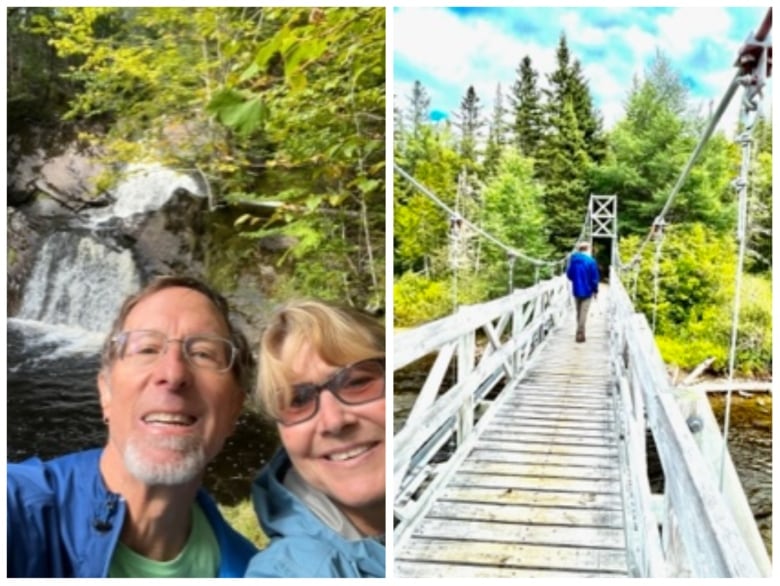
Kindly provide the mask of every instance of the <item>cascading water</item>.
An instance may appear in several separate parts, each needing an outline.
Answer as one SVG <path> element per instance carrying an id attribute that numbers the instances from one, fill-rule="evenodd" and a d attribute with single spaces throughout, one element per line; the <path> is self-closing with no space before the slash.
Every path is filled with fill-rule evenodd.
<path id="1" fill-rule="evenodd" d="M 112 218 L 128 218 L 138 214 L 143 214 L 155 211 L 160 208 L 179 190 L 183 190 L 195 195 L 204 197 L 203 188 L 192 176 L 185 175 L 158 165 L 129 165 L 124 174 L 124 179 L 117 187 L 114 194 L 115 203 L 107 209 L 96 211 L 91 214 L 91 220 L 94 225 Z"/>
<path id="2" fill-rule="evenodd" d="M 139 289 L 142 279 L 131 250 L 116 243 L 107 225 L 118 227 L 117 220 L 155 212 L 179 189 L 185 189 L 199 196 L 202 190 L 192 178 L 155 165 L 137 168 L 117 187 L 114 204 L 108 208 L 62 221 L 57 231 L 50 234 L 41 247 L 25 287 L 18 315 L 8 320 L 8 456 L 11 461 L 34 455 L 48 457 L 62 453 L 63 445 L 76 449 L 100 445 L 105 439 L 97 397 L 96 382 L 100 347 L 125 297 Z"/>
<path id="3" fill-rule="evenodd" d="M 116 313 L 124 298 L 140 287 L 140 276 L 129 250 L 112 250 L 89 235 L 84 235 L 72 232 L 58 232 L 49 237 L 41 250 L 25 291 L 18 317 L 54 325 L 79 326 L 90 332 L 107 332 Z"/>
<path id="4" fill-rule="evenodd" d="M 8 321 L 7 444 L 9 462 L 35 456 L 47 459 L 68 452 L 104 445 L 106 439 L 98 397 L 96 379 L 98 373 L 100 348 L 125 297 L 138 290 L 144 278 L 135 256 L 144 256 L 134 247 L 136 229 L 149 219 L 151 224 L 166 224 L 153 221 L 165 216 L 156 216 L 171 198 L 182 191 L 204 198 L 206 188 L 193 178 L 155 165 L 132 167 L 114 193 L 114 203 L 106 208 L 87 211 L 59 223 L 40 248 L 26 284 L 18 313 Z M 263 462 L 270 457 L 278 443 L 275 431 L 249 412 L 242 416 L 233 436 L 227 440 L 223 451 L 209 467 L 205 484 L 222 503 L 231 504 L 248 496 L 251 479 Z"/>

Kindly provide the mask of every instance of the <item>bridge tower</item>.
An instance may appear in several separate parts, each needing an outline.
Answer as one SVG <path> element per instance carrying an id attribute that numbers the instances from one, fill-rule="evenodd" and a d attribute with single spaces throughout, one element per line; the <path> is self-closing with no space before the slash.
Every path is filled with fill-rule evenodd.
<path id="1" fill-rule="evenodd" d="M 618 252 L 617 241 L 618 234 L 617 219 L 617 195 L 597 195 L 591 194 L 589 202 L 588 213 L 589 223 L 588 227 L 591 244 L 594 237 L 611 239 L 610 246 L 610 263 L 613 267 L 617 265 L 618 258 L 617 257 Z"/>

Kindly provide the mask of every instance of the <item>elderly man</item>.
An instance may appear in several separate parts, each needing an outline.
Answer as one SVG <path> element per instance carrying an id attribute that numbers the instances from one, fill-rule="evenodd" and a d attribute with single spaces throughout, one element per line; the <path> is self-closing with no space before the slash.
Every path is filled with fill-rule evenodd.
<path id="1" fill-rule="evenodd" d="M 102 364 L 97 379 L 103 416 L 109 432 L 105 447 L 68 455 L 44 462 L 36 458 L 7 467 L 7 563 L 8 577 L 241 577 L 256 548 L 228 525 L 200 484 L 207 464 L 219 453 L 226 438 L 232 433 L 250 385 L 252 360 L 245 337 L 230 323 L 226 300 L 202 282 L 183 277 L 160 277 L 125 302 L 103 347 Z"/>
<path id="2" fill-rule="evenodd" d="M 566 273 L 568 278 L 572 283 L 573 295 L 575 299 L 577 316 L 576 342 L 586 342 L 585 331 L 588 312 L 591 300 L 597 296 L 600 277 L 598 266 L 596 262 L 589 253 L 590 249 L 588 242 L 583 242 L 577 245 L 577 250 L 570 257 Z"/>

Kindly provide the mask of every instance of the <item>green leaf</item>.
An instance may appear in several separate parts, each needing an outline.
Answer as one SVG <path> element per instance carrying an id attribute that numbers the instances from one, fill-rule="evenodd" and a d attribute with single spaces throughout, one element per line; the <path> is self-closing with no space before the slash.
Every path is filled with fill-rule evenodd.
<path id="1" fill-rule="evenodd" d="M 267 108 L 259 96 L 247 99 L 240 93 L 232 89 L 228 88 L 216 94 L 207 106 L 207 111 L 216 115 L 218 120 L 241 135 L 246 136 L 261 128 L 267 117 Z"/>
<path id="2" fill-rule="evenodd" d="M 253 218 L 254 217 L 250 214 L 247 213 L 242 215 L 234 221 L 234 226 L 238 227 L 238 226 L 245 223 Z"/>
<path id="3" fill-rule="evenodd" d="M 360 179 L 357 183 L 357 187 L 362 193 L 366 194 L 378 188 L 381 182 L 371 179 Z"/>

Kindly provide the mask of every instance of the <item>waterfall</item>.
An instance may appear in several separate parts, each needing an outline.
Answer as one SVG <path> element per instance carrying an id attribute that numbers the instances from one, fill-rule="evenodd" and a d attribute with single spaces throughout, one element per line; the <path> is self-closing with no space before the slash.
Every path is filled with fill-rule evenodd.
<path id="1" fill-rule="evenodd" d="M 91 332 L 107 332 L 125 297 L 139 289 L 140 278 L 130 250 L 115 251 L 95 240 L 92 236 L 69 232 L 58 232 L 50 236 L 40 251 L 32 273 L 27 283 L 18 318 L 34 320 L 54 325 L 78 326 Z"/>
<path id="2" fill-rule="evenodd" d="M 204 188 L 191 176 L 155 164 L 147 165 L 136 164 L 129 165 L 125 172 L 125 179 L 118 184 L 114 194 L 115 203 L 104 210 L 94 212 L 92 219 L 94 224 L 113 218 L 128 218 L 136 214 L 147 213 L 161 208 L 177 191 L 182 190 L 200 197 L 205 197 Z"/>
<path id="3" fill-rule="evenodd" d="M 41 240 L 22 289 L 18 312 L 7 320 L 7 381 L 6 388 L 8 461 L 17 461 L 35 454 L 45 459 L 70 451 L 105 445 L 105 433 L 96 385 L 100 362 L 100 349 L 124 300 L 138 291 L 153 259 L 153 246 L 171 246 L 170 255 L 177 255 L 177 238 L 187 238 L 187 228 L 177 225 L 168 229 L 167 222 L 188 205 L 187 201 L 177 202 L 170 210 L 163 207 L 182 190 L 201 198 L 208 190 L 196 178 L 156 165 L 139 165 L 128 168 L 128 175 L 115 187 L 113 205 L 101 209 L 88 207 L 74 214 L 50 213 L 56 206 L 41 205 L 31 224 L 40 232 Z M 251 448 L 254 460 L 260 452 L 255 441 Z"/>
<path id="4" fill-rule="evenodd" d="M 105 233 L 108 226 L 140 214 L 150 214 L 161 208 L 173 195 L 182 190 L 203 198 L 205 190 L 194 177 L 155 164 L 128 165 L 125 177 L 116 187 L 114 205 L 91 211 L 79 226 L 51 234 L 41 248 L 25 287 L 18 319 L 36 321 L 55 326 L 79 327 L 89 332 L 107 333 L 124 299 L 141 287 L 140 275 L 131 251 L 127 249 L 114 249 L 98 240 L 93 234 L 93 230 Z"/>

